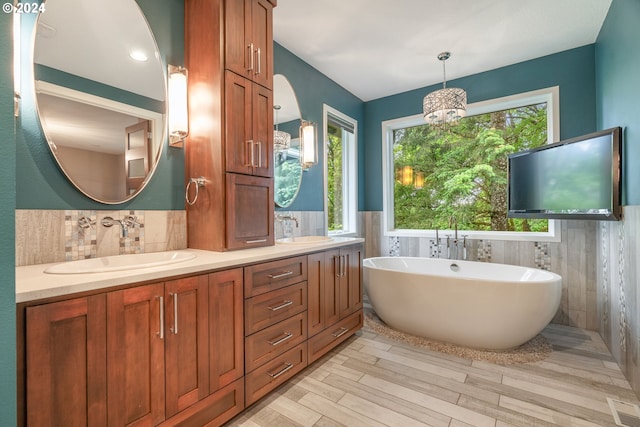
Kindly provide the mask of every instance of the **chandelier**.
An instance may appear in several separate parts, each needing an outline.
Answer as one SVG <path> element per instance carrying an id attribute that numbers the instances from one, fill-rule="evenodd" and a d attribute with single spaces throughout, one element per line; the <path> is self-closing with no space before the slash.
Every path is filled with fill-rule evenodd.
<path id="1" fill-rule="evenodd" d="M 276 124 L 276 128 L 274 131 L 274 150 L 276 153 L 283 152 L 289 149 L 291 140 L 291 135 L 288 133 L 283 131 L 279 131 L 278 128 L 277 112 L 281 109 L 281 105 L 274 105 L 273 109 L 274 108 L 276 112 L 276 116 L 275 118 Z"/>
<path id="2" fill-rule="evenodd" d="M 445 61 L 451 56 L 450 52 L 442 52 L 437 56 L 443 65 L 443 88 L 430 93 L 425 96 L 423 100 L 423 107 L 424 119 L 428 124 L 437 126 L 450 124 L 455 122 L 466 115 L 466 108 L 467 98 L 465 90 L 460 88 L 446 88 L 446 78 Z"/>

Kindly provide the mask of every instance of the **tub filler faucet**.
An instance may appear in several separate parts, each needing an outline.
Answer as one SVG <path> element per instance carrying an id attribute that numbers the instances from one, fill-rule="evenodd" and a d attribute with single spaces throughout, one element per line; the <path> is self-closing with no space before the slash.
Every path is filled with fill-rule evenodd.
<path id="1" fill-rule="evenodd" d="M 452 251 L 450 247 L 450 249 L 448 254 L 448 258 L 458 259 L 458 224 L 455 215 L 451 215 L 449 219 L 449 228 L 453 227 L 454 231 L 454 235 L 452 243 Z M 450 246 L 448 240 L 448 248 Z"/>

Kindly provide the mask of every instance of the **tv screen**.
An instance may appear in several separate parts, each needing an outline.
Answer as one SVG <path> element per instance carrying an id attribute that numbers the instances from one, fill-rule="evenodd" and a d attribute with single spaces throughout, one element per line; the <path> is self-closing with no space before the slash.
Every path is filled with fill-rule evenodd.
<path id="1" fill-rule="evenodd" d="M 515 218 L 580 219 L 620 220 L 621 127 L 609 129 L 537 148 L 509 155 L 508 164 L 508 216 Z"/>

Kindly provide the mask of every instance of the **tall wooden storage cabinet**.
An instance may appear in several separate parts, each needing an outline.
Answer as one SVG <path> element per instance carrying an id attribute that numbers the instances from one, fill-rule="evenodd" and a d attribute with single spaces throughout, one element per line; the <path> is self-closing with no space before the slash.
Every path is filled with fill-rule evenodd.
<path id="1" fill-rule="evenodd" d="M 206 181 L 204 187 L 199 188 L 197 201 L 187 208 L 188 234 L 188 247 L 217 251 L 274 245 L 273 216 L 273 55 L 272 10 L 277 0 L 185 0 L 185 62 L 189 72 L 190 133 L 186 145 L 187 179 L 204 177 Z M 237 211 L 250 209 L 250 216 Z"/>

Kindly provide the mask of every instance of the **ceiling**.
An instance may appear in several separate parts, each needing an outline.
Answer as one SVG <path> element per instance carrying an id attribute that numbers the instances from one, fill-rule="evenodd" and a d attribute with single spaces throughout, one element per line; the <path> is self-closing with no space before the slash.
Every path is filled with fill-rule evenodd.
<path id="1" fill-rule="evenodd" d="M 375 99 L 439 83 L 443 80 L 442 65 L 436 56 L 443 51 L 451 51 L 451 57 L 446 63 L 446 78 L 449 80 L 528 60 L 595 42 L 612 0 L 312 0 L 278 0 L 278 5 L 274 10 L 274 38 L 278 43 L 364 101 Z"/>

